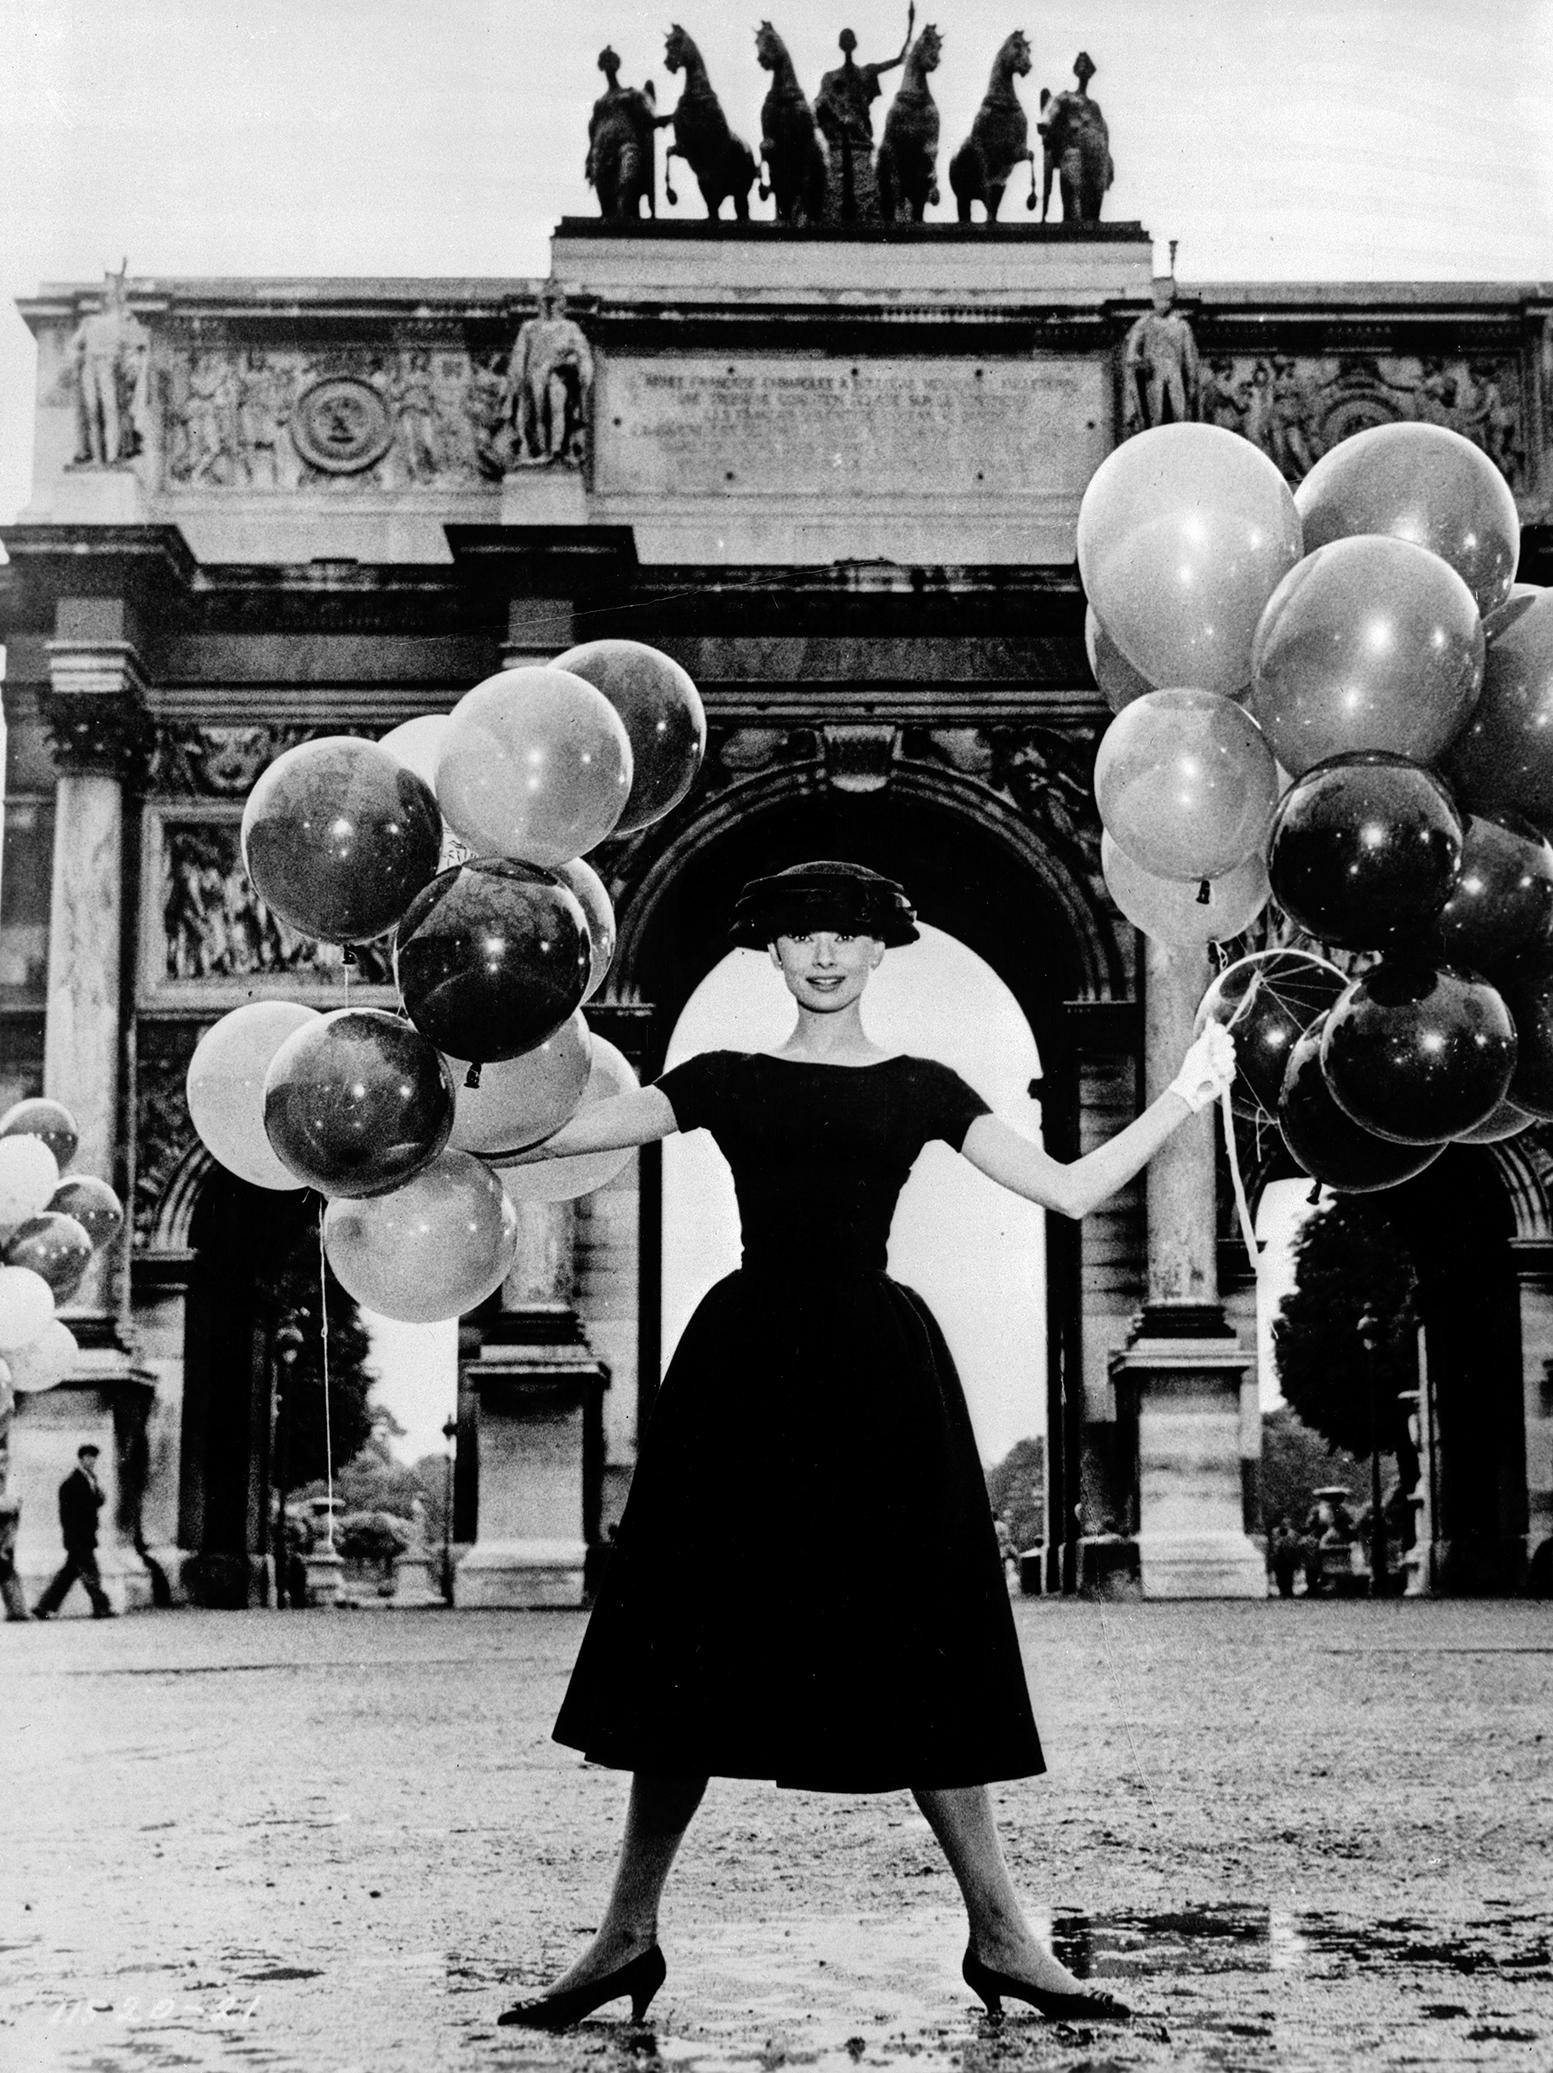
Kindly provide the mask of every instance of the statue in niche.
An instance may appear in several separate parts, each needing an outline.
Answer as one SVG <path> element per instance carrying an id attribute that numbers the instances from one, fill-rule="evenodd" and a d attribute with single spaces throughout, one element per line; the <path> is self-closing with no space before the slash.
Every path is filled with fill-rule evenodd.
<path id="1" fill-rule="evenodd" d="M 1080 51 L 1073 66 L 1077 87 L 1042 100 L 1042 119 L 1039 126 L 1045 140 L 1046 168 L 1044 218 L 1054 172 L 1059 177 L 1064 222 L 1092 222 L 1100 220 L 1103 198 L 1115 179 L 1108 128 L 1099 106 L 1088 94 L 1088 83 L 1098 69 L 1086 51 Z"/>
<path id="2" fill-rule="evenodd" d="M 673 140 L 664 157 L 666 198 L 673 205 L 678 199 L 669 177 L 669 163 L 678 155 L 690 169 L 697 181 L 710 219 L 718 218 L 723 201 L 732 200 L 736 220 L 749 220 L 749 193 L 756 180 L 756 160 L 746 143 L 731 132 L 697 46 L 681 26 L 675 23 L 667 34 L 664 65 L 670 73 L 684 72 L 685 82 L 672 116 L 656 118 L 660 125 L 672 124 Z"/>
<path id="3" fill-rule="evenodd" d="M 68 365 L 75 396 L 77 434 L 76 465 L 111 467 L 128 463 L 143 451 L 149 334 L 128 307 L 126 283 L 127 260 L 117 274 L 105 273 L 103 307 L 82 317 L 67 346 Z"/>
<path id="4" fill-rule="evenodd" d="M 1032 61 L 1029 43 L 1023 31 L 1014 31 L 996 53 L 986 93 L 973 120 L 970 134 L 949 163 L 949 181 L 956 198 L 958 220 L 963 224 L 972 221 L 972 204 L 981 202 L 988 222 L 996 221 L 1006 185 L 1020 164 L 1029 163 L 1031 184 L 1025 207 L 1033 211 L 1036 205 L 1035 156 L 1029 142 L 1029 123 L 1016 91 L 1016 80 L 1030 73 Z"/>
<path id="5" fill-rule="evenodd" d="M 1124 345 L 1125 398 L 1124 425 L 1129 432 L 1169 423 L 1193 422 L 1199 416 L 1200 376 L 1198 349 L 1189 321 L 1175 308 L 1175 280 L 1158 278 L 1153 285 L 1153 309 L 1133 323 Z"/>
<path id="6" fill-rule="evenodd" d="M 912 38 L 916 10 L 911 2 L 903 47 L 894 58 L 862 65 L 855 62 L 857 39 L 853 29 L 844 27 L 838 40 L 844 63 L 823 75 L 814 106 L 815 120 L 829 155 L 830 175 L 827 187 L 827 220 L 842 222 L 878 220 L 879 208 L 873 157 L 872 104 L 880 95 L 880 76 L 904 63 Z"/>
<path id="7" fill-rule="evenodd" d="M 655 216 L 655 130 L 664 118 L 657 117 L 655 91 L 650 80 L 640 89 L 619 86 L 620 57 L 610 46 L 600 52 L 597 62 L 606 79 L 606 92 L 595 102 L 590 119 L 585 176 L 597 194 L 604 219 L 639 222 L 644 201 L 648 216 Z"/>
<path id="8" fill-rule="evenodd" d="M 927 23 L 908 53 L 904 76 L 885 121 L 876 170 L 882 220 L 889 222 L 900 221 L 923 222 L 926 207 L 939 202 L 936 161 L 940 130 L 938 110 L 930 89 L 930 75 L 941 63 L 942 39 L 935 25 Z"/>
<path id="9" fill-rule="evenodd" d="M 516 465 L 581 465 L 585 458 L 594 368 L 591 348 L 579 325 L 567 315 L 565 294 L 555 282 L 548 282 L 540 289 L 537 313 L 521 325 L 508 363 L 506 395 L 509 421 L 516 436 Z"/>
<path id="10" fill-rule="evenodd" d="M 757 63 L 773 77 L 762 107 L 762 198 L 773 197 L 778 222 L 795 225 L 815 224 L 826 218 L 828 181 L 825 155 L 814 112 L 803 92 L 785 43 L 769 21 L 762 21 L 756 33 Z"/>
<path id="11" fill-rule="evenodd" d="M 407 353 L 403 366 L 391 385 L 390 395 L 395 408 L 395 443 L 404 474 L 411 483 L 427 482 L 441 472 L 444 460 L 430 360 L 427 352 L 419 350 Z"/>
<path id="12" fill-rule="evenodd" d="M 262 351 L 249 351 L 236 377 L 236 413 L 238 458 L 248 487 L 273 489 L 281 486 L 281 455 L 291 401 L 284 393 L 284 380 Z"/>

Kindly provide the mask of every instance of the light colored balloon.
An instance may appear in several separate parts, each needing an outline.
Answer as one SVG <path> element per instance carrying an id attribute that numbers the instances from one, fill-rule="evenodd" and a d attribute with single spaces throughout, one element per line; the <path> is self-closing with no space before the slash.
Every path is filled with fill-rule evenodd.
<path id="1" fill-rule="evenodd" d="M 1128 704 L 1158 687 L 1132 666 L 1106 631 L 1091 605 L 1086 607 L 1085 636 L 1086 657 L 1097 686 L 1113 713 L 1119 712 Z"/>
<path id="2" fill-rule="evenodd" d="M 41 1138 L 32 1136 L 0 1137 L 0 1240 L 10 1235 L 18 1225 L 41 1212 L 60 1183 L 60 1170 L 55 1156 Z"/>
<path id="3" fill-rule="evenodd" d="M 1268 598 L 1302 554 L 1301 530 L 1293 496 L 1274 464 L 1247 439 L 1214 425 L 1184 423 L 1155 427 L 1125 441 L 1105 459 L 1085 490 L 1078 523 L 1078 558 L 1087 598 L 1109 637 L 1134 669 L 1157 685 L 1195 685 L 1233 697 L 1250 680 L 1252 636 Z"/>
<path id="4" fill-rule="evenodd" d="M 493 1174 L 480 1160 L 463 1151 L 448 1149 L 398 1190 L 368 1199 L 336 1199 L 327 1206 L 323 1224 L 324 1249 L 343 1287 L 369 1310 L 400 1321 L 418 1323 L 452 1319 L 475 1307 L 502 1284 L 515 1259 L 519 1228 L 516 1214 Z"/>
<path id="5" fill-rule="evenodd" d="M 566 1200 L 594 1192 L 617 1175 L 632 1157 L 635 1146 L 500 1168 L 501 1185 L 514 1200 Z M 589 1080 L 578 1113 L 603 1100 L 637 1090 L 640 1083 L 631 1065 L 614 1045 L 595 1034 Z"/>
<path id="6" fill-rule="evenodd" d="M 14 1370 L 19 1352 L 40 1337 L 54 1317 L 55 1306 L 52 1292 L 44 1279 L 29 1268 L 0 1266 L 0 1350 Z"/>
<path id="7" fill-rule="evenodd" d="M 551 666 L 503 670 L 472 688 L 454 707 L 437 767 L 435 789 L 444 817 L 480 856 L 498 856 L 548 867 L 579 857 L 609 836 L 624 812 L 632 785 L 633 760 L 626 728 L 607 698 L 583 679 Z"/>
<path id="8" fill-rule="evenodd" d="M 1264 846 L 1277 800 L 1276 765 L 1270 748 L 1255 721 L 1232 699 L 1210 691 L 1172 686 L 1134 700 L 1111 722 L 1097 752 L 1094 786 L 1101 819 L 1119 847 L 1148 871 L 1166 878 L 1213 880 L 1235 869 Z"/>
<path id="9" fill-rule="evenodd" d="M 8 1363 L 0 1359 L 0 1420 L 4 1420 L 13 1412 L 15 1405 L 15 1393 L 11 1384 L 11 1373 Z"/>
<path id="10" fill-rule="evenodd" d="M 435 790 L 436 765 L 446 738 L 449 722 L 448 714 L 424 714 L 402 723 L 381 737 L 377 745 L 387 751 Z"/>
<path id="11" fill-rule="evenodd" d="M 1200 886 L 1188 881 L 1162 877 L 1145 870 L 1118 847 L 1108 832 L 1102 832 L 1101 861 L 1106 883 L 1123 915 L 1152 939 L 1172 947 L 1197 948 L 1239 936 L 1250 926 L 1271 896 L 1264 856 L 1258 851 L 1230 873 L 1209 882 L 1207 902 L 1199 899 Z"/>
<path id="12" fill-rule="evenodd" d="M 483 1064 L 478 1087 L 466 1084 L 467 1062 L 448 1057 L 457 1090 L 450 1146 L 496 1162 L 552 1135 L 572 1116 L 583 1096 L 591 1069 L 592 1037 L 579 1010 L 544 1042 L 512 1059 Z"/>
<path id="13" fill-rule="evenodd" d="M 597 993 L 609 971 L 616 945 L 616 926 L 612 902 L 599 874 L 585 860 L 577 859 L 554 867 L 554 872 L 574 893 L 583 907 L 589 929 L 591 961 L 589 979 L 582 998 L 584 1004 Z"/>
<path id="14" fill-rule="evenodd" d="M 69 1377 L 79 1358 L 79 1345 L 74 1335 L 62 1321 L 56 1318 L 46 1325 L 38 1337 L 25 1346 L 10 1352 L 8 1358 L 13 1389 L 20 1394 L 39 1394 L 58 1385 Z"/>
<path id="15" fill-rule="evenodd" d="M 275 1154 L 265 1130 L 263 1092 L 266 1073 L 278 1050 L 294 1032 L 321 1019 L 318 1011 L 297 1002 L 259 1001 L 236 1008 L 203 1035 L 189 1063 L 185 1094 L 194 1128 L 208 1151 L 226 1169 L 254 1185 L 278 1191 L 298 1191 L 304 1184 Z"/>

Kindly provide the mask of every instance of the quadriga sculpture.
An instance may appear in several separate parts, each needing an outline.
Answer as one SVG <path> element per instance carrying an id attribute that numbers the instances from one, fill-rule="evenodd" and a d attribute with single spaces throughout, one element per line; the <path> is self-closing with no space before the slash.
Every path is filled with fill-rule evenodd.
<path id="1" fill-rule="evenodd" d="M 1089 97 L 1087 87 L 1097 68 L 1086 52 L 1081 51 L 1073 64 L 1077 87 L 1054 97 L 1044 104 L 1041 128 L 1045 141 L 1046 174 L 1045 187 L 1048 199 L 1053 170 L 1060 176 L 1064 222 L 1099 221 L 1104 196 L 1115 178 L 1107 125 L 1098 104 Z"/>
<path id="2" fill-rule="evenodd" d="M 827 171 L 824 149 L 811 106 L 803 92 L 785 44 L 768 20 L 762 22 L 756 33 L 756 55 L 761 67 L 772 74 L 772 83 L 763 103 L 761 154 L 764 172 L 761 195 L 774 197 L 777 221 L 792 224 L 815 224 L 825 218 Z"/>
<path id="3" fill-rule="evenodd" d="M 959 222 L 970 223 L 973 203 L 982 203 L 988 222 L 996 221 L 1006 185 L 1019 165 L 1029 163 L 1031 185 L 1025 206 L 1032 211 L 1036 205 L 1035 155 L 1029 143 L 1029 124 L 1016 90 L 1016 80 L 1030 73 L 1032 60 L 1029 43 L 1023 31 L 1015 30 L 1002 44 L 993 63 L 988 89 L 973 120 L 970 134 L 949 163 L 949 182 L 956 199 Z"/>
<path id="4" fill-rule="evenodd" d="M 935 25 L 926 24 L 907 56 L 903 80 L 886 118 L 875 172 L 883 221 L 922 221 L 927 206 L 937 203 L 936 160 L 939 138 L 939 114 L 929 86 L 930 75 L 940 62 L 943 41 Z"/>
<path id="5" fill-rule="evenodd" d="M 666 38 L 665 67 L 672 73 L 684 72 L 684 85 L 672 116 L 655 118 L 659 126 L 672 123 L 674 142 L 665 153 L 665 192 L 671 205 L 678 199 L 669 180 L 669 162 L 677 155 L 689 166 L 698 183 L 710 218 L 717 218 L 724 200 L 732 199 L 736 219 L 749 220 L 749 193 L 756 180 L 756 163 L 748 146 L 731 131 L 697 46 L 680 25 L 673 24 Z"/>
<path id="6" fill-rule="evenodd" d="M 655 215 L 654 131 L 659 124 L 651 82 L 643 89 L 620 86 L 618 76 L 621 60 L 613 48 L 606 46 L 596 61 L 606 80 L 606 91 L 594 104 L 590 121 L 586 177 L 597 193 L 604 218 L 638 221 L 645 201 L 649 215 Z"/>

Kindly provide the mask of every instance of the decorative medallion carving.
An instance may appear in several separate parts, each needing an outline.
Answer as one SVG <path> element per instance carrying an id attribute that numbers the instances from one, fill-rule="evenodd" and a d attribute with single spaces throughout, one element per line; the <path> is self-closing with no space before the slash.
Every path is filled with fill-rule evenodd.
<path id="1" fill-rule="evenodd" d="M 375 465 L 394 443 L 395 423 L 383 395 L 368 381 L 353 375 L 333 375 L 313 383 L 295 399 L 288 425 L 297 452 L 305 464 L 328 474 L 357 474 Z"/>

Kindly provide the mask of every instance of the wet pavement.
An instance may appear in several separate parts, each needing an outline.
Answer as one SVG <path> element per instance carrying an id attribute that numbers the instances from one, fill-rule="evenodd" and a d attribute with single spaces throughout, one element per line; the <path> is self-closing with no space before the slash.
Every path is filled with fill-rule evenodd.
<path id="1" fill-rule="evenodd" d="M 8 1753 L 5 1877 L 0 1882 L 0 2066 L 5 2072 L 384 2073 L 776 2073 L 777 2068 L 921 2067 L 923 2073 L 1120 2073 L 1158 2068 L 1274 2073 L 1357 2066 L 1553 2070 L 1553 1607 L 1523 1603 L 1108 1606 L 1026 1601 L 1016 1608 L 1052 1770 L 1045 1779 L 995 1787 L 1013 1865 L 1034 1922 L 1075 1970 L 1110 1985 L 1139 2011 L 1131 2027 L 1058 2025 L 1021 2011 L 990 2022 L 958 1979 L 964 1924 L 933 1842 L 906 1795 L 844 1798 L 715 1783 L 671 1885 L 662 1931 L 670 1977 L 640 2029 L 619 2002 L 565 2037 L 495 2029 L 495 2014 L 563 1969 L 587 1933 L 610 1871 L 624 1786 L 547 1739 L 581 1623 L 574 1614 L 149 1614 L 119 1622 L 0 1628 L 0 1744 Z"/>

